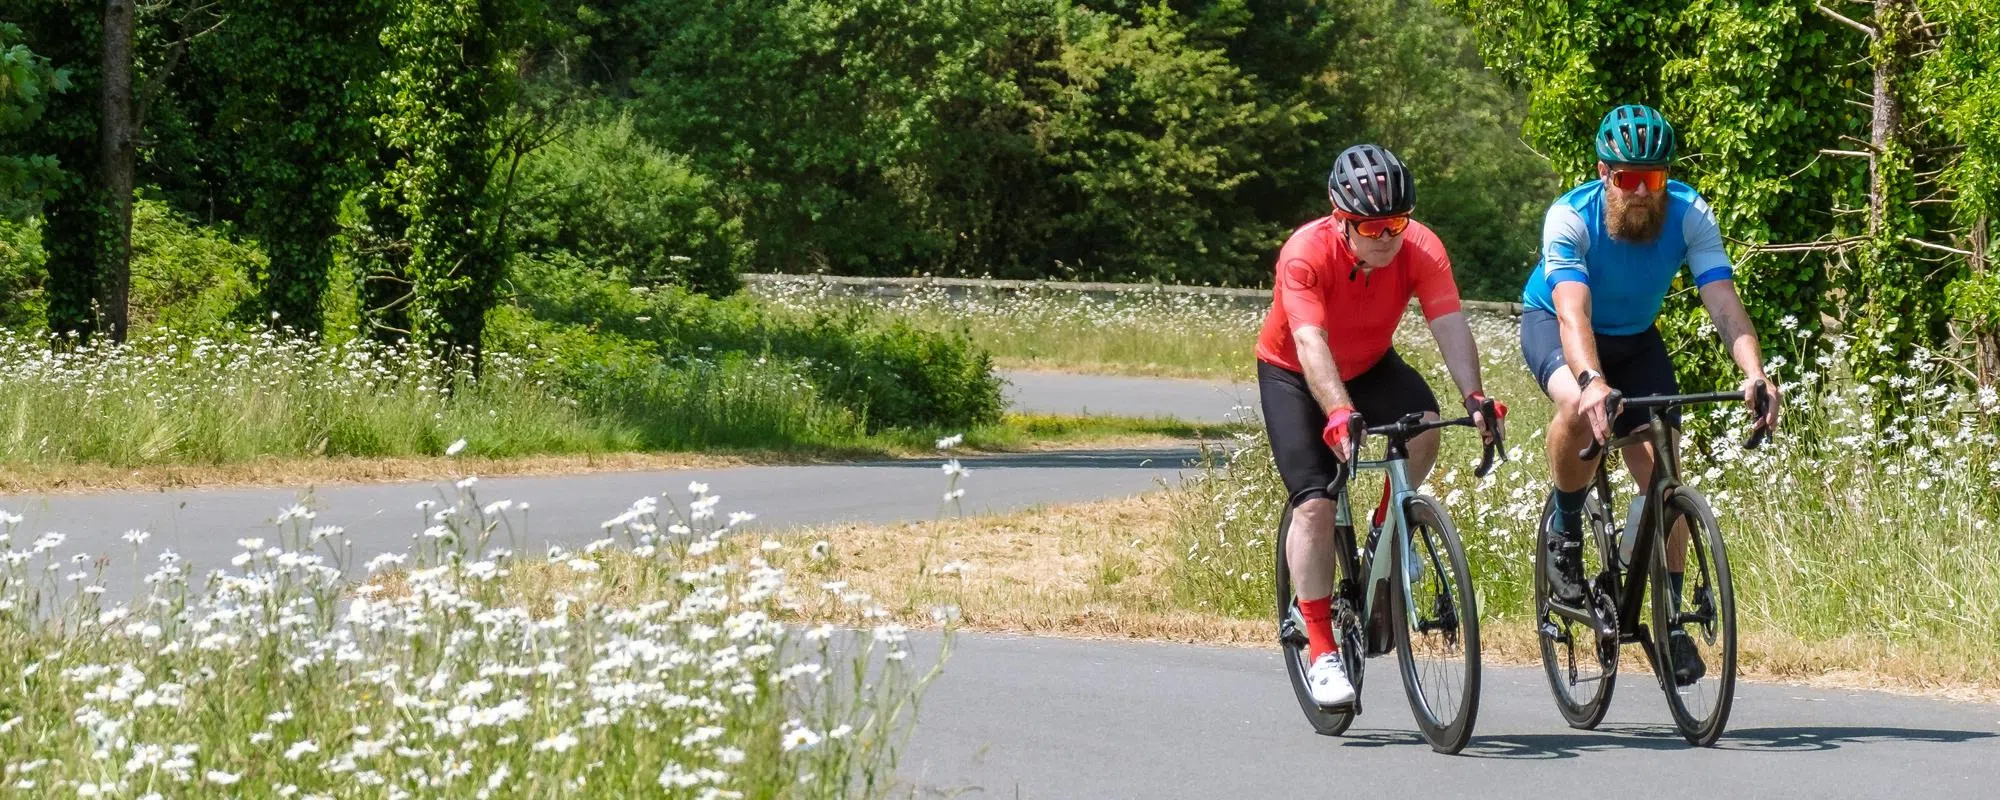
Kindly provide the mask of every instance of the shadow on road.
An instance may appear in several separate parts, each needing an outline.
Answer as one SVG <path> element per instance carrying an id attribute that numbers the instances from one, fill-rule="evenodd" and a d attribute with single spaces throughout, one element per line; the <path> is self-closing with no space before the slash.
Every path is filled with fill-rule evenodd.
<path id="1" fill-rule="evenodd" d="M 1673 728 L 1662 726 L 1606 726 L 1593 732 L 1483 736 L 1476 736 L 1461 755 L 1476 758 L 1536 760 L 1574 758 L 1585 753 L 1624 750 L 1680 750 L 1693 749 Z M 1728 730 L 1714 749 L 1774 753 L 1827 751 L 1853 745 L 1889 742 L 1954 744 L 2000 736 L 1992 732 L 1884 727 L 1816 727 L 1803 726 Z M 1396 746 L 1425 746 L 1423 739 L 1413 731 L 1351 731 L 1341 739 L 1343 746 L 1370 748 Z"/>

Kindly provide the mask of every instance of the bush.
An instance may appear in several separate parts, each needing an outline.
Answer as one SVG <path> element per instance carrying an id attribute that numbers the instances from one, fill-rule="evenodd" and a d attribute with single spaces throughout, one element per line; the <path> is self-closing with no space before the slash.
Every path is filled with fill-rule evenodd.
<path id="1" fill-rule="evenodd" d="M 255 293 L 250 277 L 268 263 L 264 254 L 254 246 L 234 241 L 223 228 L 201 227 L 173 213 L 163 202 L 144 200 L 134 203 L 129 311 L 132 329 L 170 328 L 183 333 L 211 333 L 233 322 L 248 322 Z"/>
<path id="2" fill-rule="evenodd" d="M 797 366 L 823 396 L 855 411 L 870 431 L 894 427 L 964 427 L 998 420 L 1003 408 L 999 379 L 992 373 L 990 359 L 963 331 L 936 334 L 861 308 L 799 312 L 775 308 L 746 296 L 716 300 L 673 287 L 634 287 L 584 268 L 571 259 L 555 263 L 525 258 L 516 260 L 513 290 L 521 310 L 496 317 L 494 346 L 518 352 L 530 347 L 558 349 L 564 375 L 577 378 L 582 363 L 631 375 L 652 368 L 652 363 L 681 365 L 691 361 L 713 361 L 733 352 Z"/>
<path id="3" fill-rule="evenodd" d="M 736 274 L 749 254 L 740 220 L 728 218 L 709 204 L 710 182 L 691 171 L 685 159 L 665 152 L 635 134 L 630 119 L 622 115 L 614 120 L 584 124 L 526 158 L 519 178 L 516 228 L 521 249 L 546 260 L 567 254 L 596 269 L 636 284 L 670 283 L 713 296 L 728 295 L 741 286 Z"/>
<path id="4" fill-rule="evenodd" d="M 39 217 L 23 222 L 14 222 L 0 217 L 0 327 L 19 329 L 36 329 L 44 324 L 46 316 L 46 302 L 42 294 L 42 283 L 45 276 L 45 254 L 41 246 Z"/>

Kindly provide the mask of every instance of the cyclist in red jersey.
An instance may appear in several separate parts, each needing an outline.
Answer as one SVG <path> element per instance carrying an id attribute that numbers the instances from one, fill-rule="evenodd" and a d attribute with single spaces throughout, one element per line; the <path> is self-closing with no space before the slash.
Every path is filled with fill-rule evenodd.
<path id="1" fill-rule="evenodd" d="M 1342 151 L 1328 180 L 1333 214 L 1297 228 L 1278 255 L 1272 306 L 1256 347 L 1262 411 L 1276 464 L 1288 492 L 1292 518 L 1286 547 L 1293 588 L 1310 639 L 1308 682 L 1314 700 L 1322 706 L 1344 705 L 1354 698 L 1331 627 L 1334 506 L 1324 492 L 1347 455 L 1350 415 L 1358 414 L 1369 423 L 1387 423 L 1417 411 L 1438 420 L 1439 405 L 1426 380 L 1396 354 L 1391 338 L 1411 298 L 1417 299 L 1465 405 L 1489 443 L 1504 419 L 1505 407 L 1495 403 L 1499 419 L 1488 421 L 1477 411 L 1485 401 L 1476 346 L 1463 314 L 1445 247 L 1430 229 L 1409 219 L 1416 198 L 1413 179 L 1399 158 L 1377 145 L 1363 144 Z M 1439 434 L 1434 429 L 1410 440 L 1408 469 L 1414 485 L 1420 485 L 1436 460 Z M 1374 524 L 1384 521 L 1385 504 L 1375 510 Z"/>

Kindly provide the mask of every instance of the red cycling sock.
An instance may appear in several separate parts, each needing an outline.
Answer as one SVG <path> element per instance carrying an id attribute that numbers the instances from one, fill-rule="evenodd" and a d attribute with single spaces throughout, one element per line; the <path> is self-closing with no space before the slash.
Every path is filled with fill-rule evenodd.
<path id="1" fill-rule="evenodd" d="M 1331 595 L 1313 600 L 1298 600 L 1297 604 L 1304 620 L 1309 641 L 1309 662 L 1316 661 L 1322 654 L 1338 651 L 1331 623 Z"/>

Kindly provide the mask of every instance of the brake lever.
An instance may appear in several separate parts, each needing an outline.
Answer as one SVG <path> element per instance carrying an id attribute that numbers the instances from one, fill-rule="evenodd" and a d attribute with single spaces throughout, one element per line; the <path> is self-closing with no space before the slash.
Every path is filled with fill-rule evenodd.
<path id="1" fill-rule="evenodd" d="M 1751 436 L 1744 445 L 1745 449 L 1756 449 L 1768 438 L 1769 430 L 1762 422 L 1770 407 L 1770 397 L 1764 381 L 1758 379 L 1752 388 L 1755 394 L 1755 424 Z"/>
<path id="2" fill-rule="evenodd" d="M 1367 426 L 1365 420 L 1359 412 L 1352 412 L 1349 418 L 1349 456 L 1347 460 L 1350 470 L 1357 463 L 1362 439 L 1367 434 Z"/>
<path id="3" fill-rule="evenodd" d="M 1618 406 L 1622 401 L 1622 393 L 1614 388 L 1607 396 L 1605 402 L 1607 421 L 1608 425 L 1615 421 L 1618 410 Z M 1593 438 L 1590 444 L 1578 454 L 1581 460 L 1588 461 L 1595 459 L 1602 451 L 1605 443 L 1596 440 L 1593 432 Z"/>
<path id="4" fill-rule="evenodd" d="M 1482 417 L 1491 427 L 1493 441 L 1486 444 L 1480 465 L 1475 471 L 1475 477 L 1484 478 L 1491 470 L 1496 462 L 1496 453 L 1499 457 L 1499 462 L 1504 463 L 1505 448 L 1500 423 L 1496 416 L 1495 402 L 1489 398 L 1484 401 L 1481 408 Z"/>

